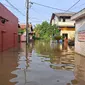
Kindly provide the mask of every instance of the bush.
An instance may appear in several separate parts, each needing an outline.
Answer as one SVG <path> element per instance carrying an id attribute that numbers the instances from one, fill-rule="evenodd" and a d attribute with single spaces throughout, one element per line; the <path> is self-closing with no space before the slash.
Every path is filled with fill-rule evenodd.
<path id="1" fill-rule="evenodd" d="M 54 40 L 58 40 L 62 39 L 62 36 L 58 35 L 59 36 L 54 36 Z"/>

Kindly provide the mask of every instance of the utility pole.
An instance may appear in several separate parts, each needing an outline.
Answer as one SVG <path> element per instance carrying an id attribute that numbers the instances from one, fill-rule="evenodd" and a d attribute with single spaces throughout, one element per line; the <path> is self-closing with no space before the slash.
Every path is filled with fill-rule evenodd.
<path id="1" fill-rule="evenodd" d="M 28 33 L 29 21 L 29 0 L 26 0 L 26 45 L 28 45 L 29 38 Z"/>

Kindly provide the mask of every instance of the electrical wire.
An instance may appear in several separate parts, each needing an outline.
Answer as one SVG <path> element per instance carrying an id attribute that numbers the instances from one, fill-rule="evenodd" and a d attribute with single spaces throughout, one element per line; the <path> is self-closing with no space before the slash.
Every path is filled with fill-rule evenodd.
<path id="1" fill-rule="evenodd" d="M 43 20 L 35 18 L 30 17 L 29 20 L 33 22 L 40 22 L 47 21 L 51 21 L 49 20 Z"/>
<path id="2" fill-rule="evenodd" d="M 30 21 L 35 20 L 40 20 L 42 19 L 33 18 L 29 18 L 29 20 L 32 20 Z"/>
<path id="3" fill-rule="evenodd" d="M 40 21 L 41 19 L 33 17 L 29 17 L 30 20 L 33 21 L 31 20 L 36 20 Z M 42 15 L 39 13 L 42 13 L 35 10 L 36 9 L 31 8 L 33 11 L 40 15 Z M 46 19 L 45 21 L 50 21 L 50 19 Z M 42 21 L 44 21 L 43 19 Z"/>
<path id="4" fill-rule="evenodd" d="M 24 16 L 25 16 L 20 10 L 13 5 L 7 0 L 5 0 L 8 4 L 18 12 Z"/>
<path id="5" fill-rule="evenodd" d="M 85 5 L 85 3 L 82 4 L 78 6 L 74 7 L 74 9 L 78 8 L 84 5 Z"/>
<path id="6" fill-rule="evenodd" d="M 81 1 L 79 0 L 77 2 L 73 4 L 70 8 L 67 8 L 69 9 L 64 12 L 67 12 L 75 6 Z"/>
<path id="7" fill-rule="evenodd" d="M 42 22 L 44 21 L 39 21 L 35 20 L 37 21 L 30 21 L 33 22 Z"/>
<path id="8" fill-rule="evenodd" d="M 41 21 L 35 20 L 37 21 L 30 21 L 33 22 L 42 22 L 47 20 L 45 20 Z"/>
<path id="9" fill-rule="evenodd" d="M 55 9 L 55 10 L 64 11 L 65 13 L 66 10 L 61 9 L 49 6 L 41 4 L 34 2 L 30 2 L 28 3 L 35 4 L 41 6 L 48 8 Z"/>
<path id="10" fill-rule="evenodd" d="M 6 4 L 2 4 L 7 7 L 12 8 L 12 7 Z"/>
<path id="11" fill-rule="evenodd" d="M 43 14 L 39 11 L 37 11 L 33 8 L 31 8 L 33 11 L 39 15 Z M 45 15 L 47 14 L 43 15 L 44 17 L 48 17 Z"/>

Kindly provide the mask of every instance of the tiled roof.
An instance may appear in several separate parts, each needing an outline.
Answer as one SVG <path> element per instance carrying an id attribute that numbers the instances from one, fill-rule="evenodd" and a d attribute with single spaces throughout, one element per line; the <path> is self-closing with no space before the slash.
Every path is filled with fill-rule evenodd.
<path id="1" fill-rule="evenodd" d="M 22 24 L 20 25 L 21 29 L 25 29 L 26 27 L 26 25 L 24 24 Z"/>

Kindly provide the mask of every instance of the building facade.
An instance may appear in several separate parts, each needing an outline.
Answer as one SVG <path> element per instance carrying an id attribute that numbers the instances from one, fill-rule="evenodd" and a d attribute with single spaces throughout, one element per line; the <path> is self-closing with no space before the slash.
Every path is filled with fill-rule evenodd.
<path id="1" fill-rule="evenodd" d="M 75 52 L 79 53 L 80 54 L 85 56 L 85 9 L 81 10 L 81 11 L 77 13 L 73 16 L 72 17 L 71 19 L 76 21 L 76 25 L 75 23 L 76 28 L 75 39 Z"/>
<path id="2" fill-rule="evenodd" d="M 74 13 L 53 13 L 51 19 L 50 24 L 54 25 L 55 23 L 57 27 L 61 30 L 60 34 L 62 35 L 60 36 L 67 37 L 69 39 L 73 39 L 75 34 L 75 21 L 73 21 L 72 22 L 71 17 Z"/>
<path id="3" fill-rule="evenodd" d="M 0 51 L 3 51 L 9 48 L 16 47 L 18 43 L 17 40 L 18 42 L 17 38 L 18 40 L 18 18 L 7 9 L 4 5 L 0 3 Z"/>

